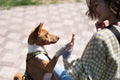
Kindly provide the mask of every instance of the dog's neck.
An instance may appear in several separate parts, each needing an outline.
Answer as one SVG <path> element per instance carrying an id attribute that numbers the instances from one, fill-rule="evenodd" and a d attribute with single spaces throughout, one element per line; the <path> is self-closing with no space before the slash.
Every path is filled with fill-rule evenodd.
<path id="1" fill-rule="evenodd" d="M 44 47 L 45 46 L 39 46 L 35 44 L 32 45 L 28 44 L 28 53 L 32 53 L 38 51 L 46 51 Z"/>

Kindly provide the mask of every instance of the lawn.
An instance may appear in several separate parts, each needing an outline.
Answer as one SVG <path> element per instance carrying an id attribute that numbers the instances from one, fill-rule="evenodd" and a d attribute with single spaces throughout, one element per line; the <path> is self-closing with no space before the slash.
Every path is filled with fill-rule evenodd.
<path id="1" fill-rule="evenodd" d="M 56 4 L 62 3 L 66 3 L 70 2 L 68 3 L 76 2 L 80 2 L 80 0 L 0 0 L 0 7 L 8 7 L 21 6 L 32 5 L 36 5 L 49 4 Z"/>

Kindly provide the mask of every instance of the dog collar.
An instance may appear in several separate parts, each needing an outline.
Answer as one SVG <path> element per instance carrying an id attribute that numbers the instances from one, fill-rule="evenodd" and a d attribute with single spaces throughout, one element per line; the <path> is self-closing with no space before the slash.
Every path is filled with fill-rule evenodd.
<path id="1" fill-rule="evenodd" d="M 36 44 L 32 45 L 29 45 L 28 43 L 28 54 L 31 54 L 33 57 L 39 55 L 39 54 L 43 54 L 46 55 L 49 60 L 51 60 L 51 58 L 49 57 L 47 52 L 45 48 L 43 47 L 45 46 L 37 46 Z"/>
<path id="2" fill-rule="evenodd" d="M 27 57 L 27 61 L 30 60 L 31 58 L 36 56 L 40 54 L 44 54 L 50 60 L 52 59 L 48 56 L 48 53 L 46 51 L 43 52 L 43 51 L 36 51 L 36 52 L 33 52 L 30 54 L 31 56 L 29 56 Z M 29 54 L 28 55 L 29 55 Z"/>
<path id="3" fill-rule="evenodd" d="M 45 51 L 38 51 L 30 53 L 34 56 L 41 54 L 47 54 L 47 52 Z"/>

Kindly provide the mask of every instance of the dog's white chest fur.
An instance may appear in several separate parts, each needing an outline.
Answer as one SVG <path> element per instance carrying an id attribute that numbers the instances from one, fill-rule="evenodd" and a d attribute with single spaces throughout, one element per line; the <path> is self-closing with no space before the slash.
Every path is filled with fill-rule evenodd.
<path id="1" fill-rule="evenodd" d="M 48 57 L 43 54 L 40 54 L 36 56 L 36 58 L 44 60 L 50 60 L 47 58 Z"/>
<path id="2" fill-rule="evenodd" d="M 41 51 L 42 52 L 34 57 L 44 60 L 49 60 L 48 57 L 43 53 L 46 51 L 44 47 L 41 47 L 34 44 L 35 45 L 28 45 L 28 52 L 29 54 L 37 51 Z"/>
<path id="3" fill-rule="evenodd" d="M 41 47 L 34 44 L 35 45 L 28 45 L 28 53 L 30 54 L 37 51 L 41 51 L 41 53 L 35 56 L 36 58 L 44 60 L 49 60 L 48 57 L 44 54 L 45 50 L 46 51 L 44 47 Z M 52 75 L 51 73 L 47 73 L 44 75 L 44 79 L 42 80 L 50 80 Z M 43 53 L 42 53 L 42 52 L 43 52 Z"/>

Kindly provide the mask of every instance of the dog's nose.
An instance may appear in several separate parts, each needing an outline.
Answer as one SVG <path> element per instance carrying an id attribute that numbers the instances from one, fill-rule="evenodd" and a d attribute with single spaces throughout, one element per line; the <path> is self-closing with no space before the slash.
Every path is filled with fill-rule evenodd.
<path id="1" fill-rule="evenodd" d="M 57 40 L 59 40 L 59 37 L 57 37 Z"/>

